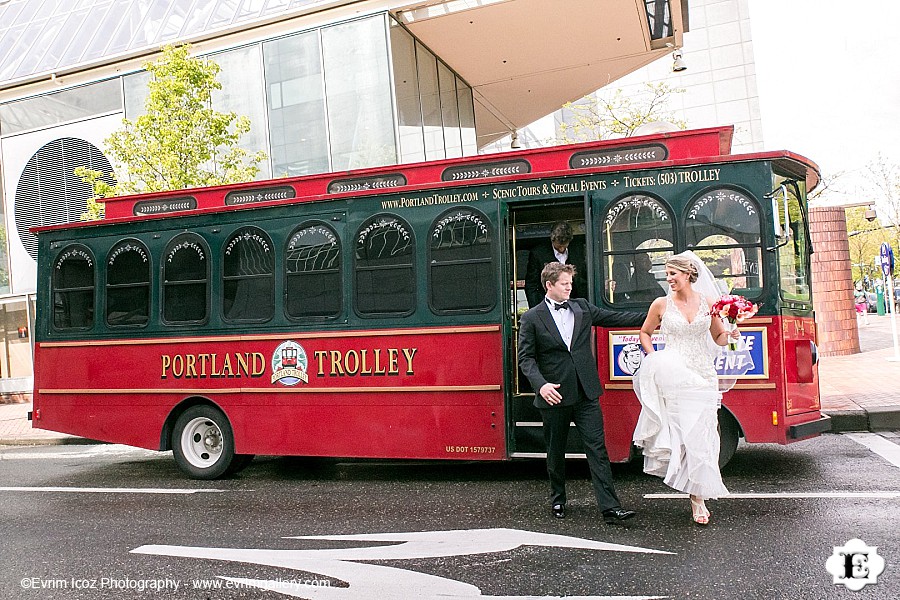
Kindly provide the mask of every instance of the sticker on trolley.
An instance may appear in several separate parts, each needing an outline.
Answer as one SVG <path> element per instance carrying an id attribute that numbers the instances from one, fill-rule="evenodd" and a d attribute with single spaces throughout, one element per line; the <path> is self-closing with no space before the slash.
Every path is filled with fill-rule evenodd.
<path id="1" fill-rule="evenodd" d="M 644 355 L 640 342 L 639 331 L 618 332 L 610 332 L 609 338 L 610 358 L 610 379 L 630 379 L 640 368 Z M 665 345 L 664 337 L 658 333 L 654 333 L 651 338 L 651 342 L 657 350 L 662 349 Z"/>
<path id="2" fill-rule="evenodd" d="M 765 327 L 740 327 L 741 339 L 736 350 L 723 350 L 715 357 L 714 362 L 719 377 L 746 379 L 761 379 L 769 377 L 768 364 L 767 332 Z M 639 330 L 609 332 L 609 380 L 630 380 L 640 367 L 644 354 L 640 343 Z M 656 351 L 665 348 L 665 337 L 656 331 L 650 339 Z"/>
<path id="3" fill-rule="evenodd" d="M 293 386 L 300 382 L 308 383 L 307 369 L 308 365 L 308 357 L 303 347 L 294 341 L 285 341 L 278 346 L 273 353 L 272 360 L 272 369 L 271 384 L 277 382 L 287 386 Z"/>

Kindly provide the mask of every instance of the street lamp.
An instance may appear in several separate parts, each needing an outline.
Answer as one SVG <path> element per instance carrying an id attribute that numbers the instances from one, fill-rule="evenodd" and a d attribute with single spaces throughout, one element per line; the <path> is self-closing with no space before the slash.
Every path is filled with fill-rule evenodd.
<path id="1" fill-rule="evenodd" d="M 865 211 L 864 215 L 866 219 L 870 222 L 874 221 L 878 217 L 874 206 L 869 206 L 869 208 Z"/>

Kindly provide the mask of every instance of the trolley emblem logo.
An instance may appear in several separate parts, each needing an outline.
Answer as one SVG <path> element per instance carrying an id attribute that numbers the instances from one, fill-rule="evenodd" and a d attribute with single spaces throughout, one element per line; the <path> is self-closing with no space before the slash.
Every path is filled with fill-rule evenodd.
<path id="1" fill-rule="evenodd" d="M 294 386 L 299 382 L 308 383 L 307 369 L 308 365 L 308 357 L 303 347 L 294 341 L 285 341 L 276 348 L 272 356 L 272 370 L 271 383 L 278 382 L 286 386 Z"/>

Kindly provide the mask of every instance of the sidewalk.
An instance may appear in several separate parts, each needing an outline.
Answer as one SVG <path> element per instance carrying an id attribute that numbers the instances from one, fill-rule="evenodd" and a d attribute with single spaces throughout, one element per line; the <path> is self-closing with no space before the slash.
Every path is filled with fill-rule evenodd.
<path id="1" fill-rule="evenodd" d="M 67 444 L 88 444 L 97 442 L 78 437 L 39 429 L 33 429 L 27 417 L 28 412 L 32 410 L 32 402 L 16 404 L 0 404 L 0 445 L 44 445 Z"/>
<path id="2" fill-rule="evenodd" d="M 819 358 L 819 377 L 822 411 L 832 417 L 832 431 L 873 431 L 900 430 L 900 360 L 894 362 L 895 353 L 890 315 L 880 316 L 868 314 L 868 324 L 860 324 L 859 332 L 861 352 L 853 355 L 823 357 Z M 900 334 L 900 316 L 897 316 L 897 327 Z"/>
<path id="3" fill-rule="evenodd" d="M 832 416 L 832 431 L 871 431 L 900 430 L 900 361 L 887 360 L 895 356 L 890 316 L 869 315 L 868 325 L 860 325 L 860 344 L 863 352 L 852 355 L 819 358 L 819 374 L 822 412 Z M 95 443 L 78 437 L 32 428 L 26 414 L 33 408 L 31 403 L 21 404 L 0 404 L 0 445 L 38 445 Z"/>

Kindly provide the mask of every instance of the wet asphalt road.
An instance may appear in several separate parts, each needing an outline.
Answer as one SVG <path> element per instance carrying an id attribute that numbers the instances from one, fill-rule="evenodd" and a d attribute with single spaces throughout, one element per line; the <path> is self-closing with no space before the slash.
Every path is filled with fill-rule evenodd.
<path id="1" fill-rule="evenodd" d="M 189 481 L 177 471 L 170 456 L 116 446 L 0 448 L 0 599 L 137 598 L 337 598 L 418 598 L 494 596 L 507 598 L 590 597 L 867 599 L 900 598 L 900 468 L 847 435 L 827 435 L 787 447 L 768 445 L 742 446 L 723 474 L 728 490 L 741 496 L 709 502 L 713 522 L 705 529 L 691 524 L 687 499 L 667 497 L 672 492 L 657 480 L 642 474 L 638 464 L 613 466 L 620 498 L 640 515 L 627 527 L 604 525 L 594 504 L 584 462 L 569 463 L 569 515 L 562 521 L 549 516 L 543 463 L 425 463 L 258 458 L 236 478 L 211 482 Z M 834 583 L 824 562 L 852 537 L 877 547 L 887 566 L 877 582 L 856 593 Z M 385 539 L 297 539 L 290 536 L 405 534 Z M 279 553 L 210 551 L 206 548 L 283 550 Z M 867 434 L 898 449 L 900 438 Z M 879 496 L 847 497 L 859 492 L 895 492 Z M 227 584 L 235 589 L 196 589 Z M 252 584 L 223 578 L 254 579 Z M 300 581 L 316 588 L 292 587 Z M 595 542 L 627 546 L 611 548 Z"/>

